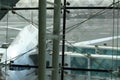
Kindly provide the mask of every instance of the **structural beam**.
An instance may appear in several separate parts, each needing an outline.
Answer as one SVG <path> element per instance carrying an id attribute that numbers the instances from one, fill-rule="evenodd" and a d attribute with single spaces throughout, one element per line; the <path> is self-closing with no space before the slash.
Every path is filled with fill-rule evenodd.
<path id="1" fill-rule="evenodd" d="M 91 69 L 91 59 L 88 55 L 87 61 L 88 59 L 88 69 Z M 90 80 L 91 80 L 91 73 L 92 72 L 88 71 L 88 75 L 87 79 Z"/>
<path id="2" fill-rule="evenodd" d="M 46 57 L 45 59 L 46 55 L 45 57 L 46 53 L 46 0 L 39 0 L 39 4 L 38 17 L 38 21 L 39 25 L 38 26 L 39 34 L 38 45 L 39 43 L 38 50 L 39 50 L 38 53 L 38 80 L 47 80 L 45 78 L 46 70 L 45 72 L 46 68 Z"/>
<path id="3" fill-rule="evenodd" d="M 112 73 L 113 71 L 114 70 L 110 70 L 98 69 L 89 69 L 79 68 L 75 68 L 63 67 L 64 70 L 68 70 L 79 71 L 86 71 L 99 72 L 103 72 Z"/>
<path id="4" fill-rule="evenodd" d="M 59 80 L 59 49 L 60 35 L 60 21 L 61 7 L 61 0 L 54 0 L 54 4 L 57 4 L 55 5 L 54 6 L 54 23 L 53 32 L 53 36 L 56 36 L 56 38 L 53 38 L 53 48 L 52 61 L 53 70 L 52 73 L 52 80 Z"/>
<path id="5" fill-rule="evenodd" d="M 100 7 L 94 6 L 96 7 L 66 7 L 66 9 L 120 9 L 120 8 L 116 7 L 111 7 L 103 6 L 105 7 Z M 18 7 L 14 8 L 9 8 L 9 10 L 38 10 L 40 8 L 36 7 Z M 53 10 L 55 8 L 51 7 L 47 7 L 48 10 Z M 0 8 L 0 10 L 8 10 L 8 8 Z M 62 9 L 63 9 L 63 8 L 62 7 Z"/>

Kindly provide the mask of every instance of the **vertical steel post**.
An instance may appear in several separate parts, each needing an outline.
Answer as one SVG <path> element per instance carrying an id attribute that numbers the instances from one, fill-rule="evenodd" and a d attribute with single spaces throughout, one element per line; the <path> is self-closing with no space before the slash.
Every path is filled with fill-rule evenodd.
<path id="1" fill-rule="evenodd" d="M 63 31 L 62 44 L 62 65 L 61 76 L 61 80 L 64 80 L 64 68 L 63 70 L 64 64 L 64 58 L 65 46 L 65 39 L 66 27 L 66 0 L 64 0 L 63 15 Z"/>
<path id="2" fill-rule="evenodd" d="M 91 60 L 90 55 L 89 53 L 88 60 L 88 69 L 91 69 Z M 91 80 L 91 73 L 92 72 L 88 71 L 88 76 L 87 80 Z"/>
<path id="3" fill-rule="evenodd" d="M 45 59 L 46 55 L 45 57 L 46 53 L 46 0 L 39 0 L 38 4 L 39 3 L 38 19 L 38 23 L 39 25 L 38 26 L 39 30 L 38 28 L 39 32 L 39 34 L 38 38 L 39 36 L 38 41 L 39 45 L 38 43 L 39 46 L 38 47 L 39 52 L 38 50 L 38 80 L 45 80 L 45 74 L 46 70 L 45 72 L 46 66 L 46 57 Z"/>
<path id="4" fill-rule="evenodd" d="M 54 8 L 54 19 L 53 23 L 54 21 L 53 28 L 53 36 L 57 36 L 53 38 L 53 48 L 52 61 L 53 70 L 52 73 L 52 80 L 59 80 L 59 49 L 60 35 L 60 21 L 61 7 L 61 0 L 54 0 L 54 5 L 55 3 Z"/>

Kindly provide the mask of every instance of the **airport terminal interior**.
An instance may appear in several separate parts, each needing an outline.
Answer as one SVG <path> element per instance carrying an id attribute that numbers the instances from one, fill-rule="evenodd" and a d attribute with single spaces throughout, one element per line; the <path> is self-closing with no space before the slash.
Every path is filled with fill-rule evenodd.
<path id="1" fill-rule="evenodd" d="M 120 80 L 120 40 L 120 29 L 119 25 L 120 21 L 120 0 L 0 0 L 0 80 Z"/>

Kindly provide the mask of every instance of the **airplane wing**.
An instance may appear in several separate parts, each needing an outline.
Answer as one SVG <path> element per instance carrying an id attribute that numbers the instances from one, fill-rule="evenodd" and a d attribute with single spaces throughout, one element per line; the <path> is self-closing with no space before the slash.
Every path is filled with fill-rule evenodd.
<path id="1" fill-rule="evenodd" d="M 33 48 L 37 45 L 38 41 L 37 43 L 38 38 L 37 40 L 38 35 L 38 31 L 37 28 L 32 25 L 27 25 L 29 26 L 24 27 L 22 31 L 20 31 L 20 33 L 18 35 L 11 44 L 8 48 L 7 51 L 9 59 L 14 57 L 29 50 Z"/>
<path id="2" fill-rule="evenodd" d="M 30 50 L 36 46 L 37 44 L 37 38 L 38 32 L 37 28 L 32 25 L 27 25 L 29 26 L 25 26 L 22 30 L 18 28 L 8 27 L 16 30 L 20 30 L 19 34 L 18 35 L 9 46 L 7 49 L 3 48 L 0 48 L 0 53 L 3 53 L 2 61 L 3 63 L 6 59 L 6 54 L 7 56 L 7 60 L 11 59 L 18 56 L 23 53 L 27 52 L 28 51 L 29 53 L 29 49 Z"/>
<path id="3" fill-rule="evenodd" d="M 12 61 L 15 63 L 13 64 L 29 65 L 34 65 L 34 64 L 29 56 L 32 53 L 30 52 L 34 52 L 38 43 L 38 31 L 36 27 L 32 25 L 27 25 L 29 26 L 26 26 L 20 31 L 18 35 L 9 46 L 7 49 L 1 49 L 0 47 L 0 52 L 5 54 L 2 57 L 1 64 L 2 64 L 6 66 L 7 66 L 9 65 L 6 65 L 10 63 L 10 61 Z M 6 80 L 28 80 L 26 79 L 33 80 L 33 78 L 30 79 L 31 78 L 28 78 L 32 75 L 28 75 L 28 77 L 24 76 L 27 75 L 29 73 L 35 72 L 34 71 L 34 69 L 27 70 L 23 68 L 16 68 L 15 69 L 16 70 L 12 71 L 8 69 L 6 71 L 6 69 L 5 67 L 1 68 L 1 71 L 4 73 L 2 74 L 6 76 L 6 72 L 7 74 L 8 75 Z M 5 61 L 7 63 L 7 64 L 6 63 L 5 65 Z M 34 75 L 34 74 L 35 73 L 31 74 Z M 15 68 L 13 68 L 11 68 L 13 69 Z"/>
<path id="4" fill-rule="evenodd" d="M 18 31 L 21 31 L 22 29 L 23 28 L 18 28 L 10 26 L 6 27 L 7 26 L 0 26 L 1 29 L 6 29 L 6 28 Z"/>
<path id="5" fill-rule="evenodd" d="M 111 40 L 114 39 L 120 38 L 120 36 L 115 36 L 113 37 L 109 37 L 97 39 L 85 41 L 79 42 L 72 44 L 75 46 L 88 45 L 98 43 Z"/>

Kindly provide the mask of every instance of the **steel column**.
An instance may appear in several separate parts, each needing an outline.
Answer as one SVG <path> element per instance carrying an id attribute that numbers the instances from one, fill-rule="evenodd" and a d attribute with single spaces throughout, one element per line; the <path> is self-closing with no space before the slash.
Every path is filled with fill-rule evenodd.
<path id="1" fill-rule="evenodd" d="M 53 48 L 52 61 L 53 70 L 52 73 L 52 80 L 59 80 L 59 46 L 60 38 L 59 40 L 60 36 L 60 21 L 61 7 L 61 0 L 54 0 L 54 5 L 55 3 L 54 8 L 54 18 L 53 31 L 53 36 L 57 36 L 54 38 L 53 39 Z"/>
<path id="2" fill-rule="evenodd" d="M 46 53 L 46 0 L 39 0 L 39 4 L 38 17 L 38 24 L 39 22 L 38 29 L 39 27 L 38 31 L 39 29 L 39 34 L 38 38 L 39 36 L 38 43 L 39 43 L 38 50 L 39 50 L 38 53 L 38 65 L 39 63 L 38 68 L 38 80 L 45 80 L 45 75 L 46 71 L 45 73 L 46 65 L 46 57 L 45 59 L 46 55 L 45 57 Z"/>

